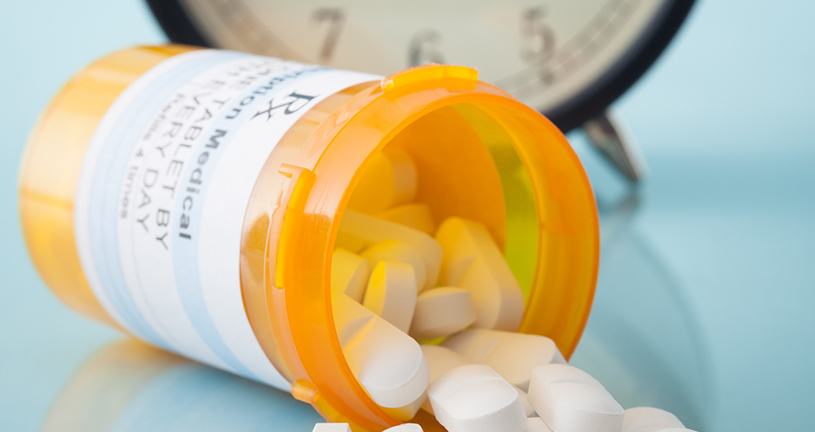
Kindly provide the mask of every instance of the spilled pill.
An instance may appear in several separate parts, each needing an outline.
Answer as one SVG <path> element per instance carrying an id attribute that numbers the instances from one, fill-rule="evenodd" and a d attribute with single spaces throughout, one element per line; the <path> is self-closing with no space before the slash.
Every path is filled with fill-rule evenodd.
<path id="1" fill-rule="evenodd" d="M 540 335 L 524 334 L 481 329 L 469 329 L 454 335 L 444 341 L 442 345 L 464 355 L 471 363 L 482 363 L 491 367 L 500 375 L 511 384 L 527 392 L 533 370 L 537 366 L 553 363 L 565 363 L 565 359 L 553 341 L 549 338 Z"/>
<path id="2" fill-rule="evenodd" d="M 469 327 L 475 320 L 475 312 L 472 297 L 468 289 L 450 287 L 441 287 L 428 290 L 420 294 L 417 299 L 413 320 L 409 332 L 410 336 L 420 340 L 425 339 L 431 339 L 450 335 Z"/>
<path id="3" fill-rule="evenodd" d="M 421 203 L 410 203 L 394 207 L 376 215 L 377 218 L 407 226 L 433 236 L 437 228 L 436 227 L 432 214 L 428 205 Z"/>
<path id="4" fill-rule="evenodd" d="M 624 410 L 598 381 L 583 371 L 569 365 L 561 364 L 549 364 L 533 368 L 528 394 L 529 401 L 545 424 L 557 432 L 621 432 Z"/>
<path id="5" fill-rule="evenodd" d="M 416 195 L 417 187 L 417 179 L 416 168 L 412 159 L 405 150 L 397 148 L 386 148 L 372 157 L 359 181 L 355 187 L 348 203 L 350 209 L 367 213 L 375 213 L 380 212 L 400 204 L 412 201 Z"/>
<path id="6" fill-rule="evenodd" d="M 685 427 L 674 414 L 660 409 L 649 407 L 636 407 L 625 410 L 622 426 L 622 432 L 660 432 L 667 429 L 677 428 L 681 429 Z"/>
<path id="7" fill-rule="evenodd" d="M 338 296 L 334 301 L 335 315 L 335 324 L 346 361 L 359 382 L 374 402 L 385 408 L 400 408 L 412 403 L 421 397 L 426 390 L 429 379 L 429 368 L 419 344 L 411 337 L 358 303 L 346 296 Z"/>
<path id="8" fill-rule="evenodd" d="M 346 211 L 342 217 L 336 241 L 337 246 L 355 252 L 355 247 L 357 252 L 376 243 L 387 240 L 397 240 L 407 244 L 417 251 L 424 261 L 426 273 L 424 287 L 432 287 L 436 285 L 443 257 L 443 250 L 434 238 L 422 232 L 406 226 L 383 220 L 353 211 Z"/>
<path id="9" fill-rule="evenodd" d="M 466 358 L 455 352 L 447 348 L 436 345 L 420 345 L 429 367 L 429 384 L 431 384 L 440 376 L 455 368 L 469 364 Z M 427 400 L 422 404 L 422 409 L 433 414 L 432 404 Z"/>
<path id="10" fill-rule="evenodd" d="M 440 226 L 436 234 L 436 239 L 444 251 L 440 276 L 440 283 L 446 286 L 457 286 L 471 290 L 476 312 L 475 327 L 509 331 L 517 331 L 523 317 L 524 307 L 523 293 L 502 254 L 483 225 L 456 217 L 452 217 L 445 220 Z"/>
<path id="11" fill-rule="evenodd" d="M 422 257 L 417 250 L 406 243 L 398 240 L 389 239 L 375 243 L 363 251 L 360 256 L 368 260 L 371 267 L 372 268 L 382 261 L 393 261 L 409 265 L 414 269 L 415 282 L 418 293 L 426 288 L 426 266 Z"/>
<path id="12" fill-rule="evenodd" d="M 337 292 L 345 294 L 358 302 L 362 302 L 364 294 L 370 274 L 370 266 L 368 260 L 344 249 L 335 249 L 331 264 L 331 278 L 330 280 L 332 292 Z"/>
<path id="13" fill-rule="evenodd" d="M 517 391 L 490 368 L 484 365 L 465 365 L 451 370 L 438 378 L 429 387 L 427 391 L 437 420 L 450 432 L 522 432 L 527 426 L 527 419 Z"/>

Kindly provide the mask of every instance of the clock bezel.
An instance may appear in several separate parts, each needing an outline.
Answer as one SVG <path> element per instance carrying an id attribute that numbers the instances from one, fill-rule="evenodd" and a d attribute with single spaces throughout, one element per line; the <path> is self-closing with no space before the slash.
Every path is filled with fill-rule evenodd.
<path id="1" fill-rule="evenodd" d="M 689 14 L 696 0 L 673 0 L 659 19 L 655 20 L 632 49 L 605 73 L 602 78 L 559 106 L 547 112 L 543 112 L 562 132 L 567 132 L 582 125 L 602 112 L 636 83 L 655 62 L 674 38 Z M 163 31 L 172 42 L 190 45 L 218 48 L 199 31 L 179 0 L 145 0 Z"/>

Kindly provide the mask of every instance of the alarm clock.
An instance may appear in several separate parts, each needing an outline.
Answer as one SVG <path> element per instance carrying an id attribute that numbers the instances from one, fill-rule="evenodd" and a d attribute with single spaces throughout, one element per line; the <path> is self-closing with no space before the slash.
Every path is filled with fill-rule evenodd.
<path id="1" fill-rule="evenodd" d="M 686 18 L 694 0 L 415 0 L 403 2 L 364 0 L 146 0 L 160 25 L 172 42 L 245 51 L 288 59 L 386 75 L 398 70 L 427 63 L 461 64 L 479 69 L 479 79 L 495 84 L 544 114 L 565 132 L 583 126 L 591 143 L 629 180 L 638 181 L 645 173 L 645 163 L 617 119 L 607 113 L 608 106 L 642 76 L 667 46 Z"/>

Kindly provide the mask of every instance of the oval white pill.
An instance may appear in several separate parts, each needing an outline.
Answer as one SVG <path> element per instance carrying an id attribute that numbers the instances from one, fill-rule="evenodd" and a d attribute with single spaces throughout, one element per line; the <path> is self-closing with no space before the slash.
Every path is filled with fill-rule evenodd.
<path id="1" fill-rule="evenodd" d="M 517 391 L 490 368 L 484 365 L 466 365 L 454 369 L 439 377 L 428 389 L 428 395 L 438 421 L 450 432 L 521 432 L 527 427 L 527 420 Z"/>
<path id="2" fill-rule="evenodd" d="M 523 292 L 499 249 L 484 226 L 478 223 L 454 217 L 445 220 L 440 226 L 436 234 L 436 239 L 444 250 L 440 280 L 443 285 L 456 286 L 470 290 L 472 294 L 476 312 L 475 327 L 511 331 L 517 331 L 523 318 L 524 308 L 524 299 Z"/>
<path id="3" fill-rule="evenodd" d="M 659 432 L 666 429 L 679 428 L 681 429 L 685 427 L 674 414 L 660 409 L 649 407 L 636 407 L 625 410 L 622 426 L 622 432 Z"/>
<path id="4" fill-rule="evenodd" d="M 412 338 L 366 308 L 346 296 L 338 296 L 333 302 L 334 306 L 335 324 L 346 361 L 354 375 L 375 403 L 385 408 L 400 408 L 413 403 L 423 396 L 429 381 L 429 368 L 419 344 Z"/>
<path id="5" fill-rule="evenodd" d="M 395 262 L 380 261 L 373 269 L 364 296 L 363 305 L 370 310 L 398 328 L 402 332 L 407 333 L 411 326 L 417 299 L 416 285 L 412 267 L 406 264 Z"/>
<path id="6" fill-rule="evenodd" d="M 409 333 L 413 337 L 420 340 L 425 339 L 432 339 L 453 334 L 470 326 L 475 320 L 475 313 L 471 293 L 466 289 L 450 287 L 441 287 L 428 290 L 418 296 L 412 322 Z"/>
<path id="7" fill-rule="evenodd" d="M 362 252 L 360 256 L 368 260 L 371 268 L 375 267 L 379 262 L 387 261 L 392 262 L 397 262 L 409 265 L 413 268 L 418 293 L 426 288 L 426 267 L 423 258 L 413 247 L 402 241 L 390 239 L 379 242 L 372 245 Z"/>
<path id="8" fill-rule="evenodd" d="M 621 432 L 624 410 L 598 381 L 583 371 L 565 364 L 549 364 L 536 367 L 533 371 L 528 393 L 529 401 L 541 418 L 553 431 L 562 432 Z"/>

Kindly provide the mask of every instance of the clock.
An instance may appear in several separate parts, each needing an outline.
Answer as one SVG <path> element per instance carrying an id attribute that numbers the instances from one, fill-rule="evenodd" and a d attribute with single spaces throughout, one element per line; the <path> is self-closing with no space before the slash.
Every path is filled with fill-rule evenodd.
<path id="1" fill-rule="evenodd" d="M 631 86 L 654 62 L 677 32 L 693 5 L 693 0 L 415 0 L 401 2 L 366 0 L 146 0 L 160 25 L 173 42 L 238 50 L 334 67 L 388 75 L 400 69 L 427 63 L 465 64 L 479 70 L 479 78 L 503 88 L 525 103 L 539 110 L 565 132 L 583 126 L 590 140 L 624 175 L 633 181 L 639 180 L 646 169 L 631 141 L 621 130 L 617 120 L 607 114 L 607 107 Z"/>

